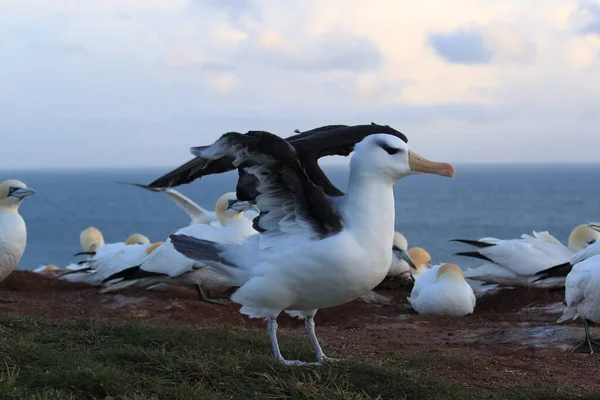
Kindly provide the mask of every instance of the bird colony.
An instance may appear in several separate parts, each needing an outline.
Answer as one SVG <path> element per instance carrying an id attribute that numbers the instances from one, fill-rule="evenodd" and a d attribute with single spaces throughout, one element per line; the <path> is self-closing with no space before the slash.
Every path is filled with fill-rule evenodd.
<path id="1" fill-rule="evenodd" d="M 419 247 L 409 248 L 407 238 L 395 229 L 395 207 L 393 184 L 410 175 L 431 174 L 454 179 L 455 168 L 447 163 L 429 160 L 409 147 L 407 136 L 389 126 L 372 123 L 367 125 L 328 125 L 285 138 L 265 131 L 227 132 L 212 144 L 190 148 L 194 158 L 149 184 L 124 183 L 165 195 L 190 216 L 190 223 L 162 240 L 154 243 L 138 232 L 121 242 L 105 243 L 102 233 L 95 226 L 84 229 L 80 236 L 81 252 L 75 255 L 85 257 L 61 269 L 54 265 L 41 266 L 34 271 L 64 280 L 96 286 L 103 293 L 112 293 L 132 286 L 152 291 L 167 286 L 182 286 L 197 291 L 200 300 L 219 305 L 230 301 L 241 305 L 240 312 L 250 318 L 264 318 L 275 359 L 286 365 L 300 366 L 335 361 L 324 354 L 315 331 L 315 315 L 320 308 L 335 307 L 368 295 L 385 280 L 393 280 L 413 287 L 407 302 L 417 314 L 460 318 L 474 313 L 477 298 L 467 279 L 494 286 L 564 288 L 567 308 L 557 322 L 580 318 L 584 326 L 584 340 L 572 351 L 590 353 L 600 352 L 600 344 L 590 337 L 589 325 L 600 321 L 600 224 L 586 223 L 573 228 L 567 247 L 546 231 L 507 240 L 490 237 L 475 239 L 452 239 L 471 248 L 456 254 L 481 260 L 479 267 L 465 271 L 453 264 L 440 262 L 433 266 L 429 252 Z M 21 202 L 36 192 L 17 179 L 0 183 L 0 280 L 4 280 L 18 265 L 26 246 L 26 225 L 19 213 Z M 237 187 L 219 197 L 213 211 L 205 210 L 173 188 L 205 176 L 238 170 Z M 278 316 L 282 313 L 304 320 L 305 329 L 314 350 L 315 361 L 311 362 L 285 359 L 277 339 Z M 317 164 L 320 158 L 333 155 L 351 155 L 346 194 L 335 186 Z"/>

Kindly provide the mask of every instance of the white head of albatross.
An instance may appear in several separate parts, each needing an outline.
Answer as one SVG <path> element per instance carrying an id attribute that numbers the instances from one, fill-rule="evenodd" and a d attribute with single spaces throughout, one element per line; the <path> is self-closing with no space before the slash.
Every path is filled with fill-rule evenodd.
<path id="1" fill-rule="evenodd" d="M 2 244 L 2 250 L 0 253 L 0 282 L 6 278 L 17 266 L 25 250 L 27 233 L 25 223 L 18 211 L 21 204 L 24 198 L 35 194 L 34 190 L 26 186 L 23 182 L 16 180 L 6 180 L 0 184 L 0 241 Z"/>
<path id="2" fill-rule="evenodd" d="M 308 178 L 294 148 L 282 138 L 264 131 L 251 131 L 246 134 L 231 132 L 225 134 L 212 145 L 192 149 L 192 153 L 207 161 L 232 157 L 234 166 L 239 166 L 258 180 L 257 206 L 261 213 L 254 222 L 260 234 L 252 236 L 240 244 L 224 244 L 183 235 L 170 235 L 174 247 L 185 256 L 203 263 L 232 278 L 232 286 L 239 287 L 230 300 L 243 305 L 240 312 L 255 318 L 266 318 L 274 356 L 285 365 L 303 365 L 298 361 L 287 361 L 281 355 L 276 336 L 278 316 L 283 310 L 304 317 L 307 331 L 315 350 L 317 362 L 326 360 L 315 334 L 313 318 L 318 308 L 337 306 L 353 300 L 370 291 L 384 279 L 391 265 L 394 234 L 394 204 L 393 183 L 403 177 L 418 173 L 430 173 L 454 178 L 454 168 L 449 164 L 429 161 L 411 151 L 403 140 L 391 135 L 373 133 L 355 146 L 351 161 L 347 194 L 335 204 Z M 329 147 L 342 146 L 342 143 L 328 143 Z"/>

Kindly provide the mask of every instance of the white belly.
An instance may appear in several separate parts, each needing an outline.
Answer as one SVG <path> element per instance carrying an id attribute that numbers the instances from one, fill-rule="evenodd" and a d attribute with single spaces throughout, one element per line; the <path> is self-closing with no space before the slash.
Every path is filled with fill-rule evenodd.
<path id="1" fill-rule="evenodd" d="M 4 212 L 0 214 L 0 281 L 3 281 L 17 266 L 20 261 L 25 249 L 26 241 L 26 229 L 25 224 L 21 216 L 17 213 L 8 213 Z"/>

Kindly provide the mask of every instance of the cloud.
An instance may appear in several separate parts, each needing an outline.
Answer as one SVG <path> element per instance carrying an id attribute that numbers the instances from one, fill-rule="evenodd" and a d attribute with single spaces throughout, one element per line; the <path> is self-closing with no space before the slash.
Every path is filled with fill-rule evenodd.
<path id="1" fill-rule="evenodd" d="M 487 64 L 491 62 L 493 57 L 493 53 L 485 43 L 482 34 L 479 32 L 465 29 L 461 29 L 450 33 L 432 33 L 429 37 L 429 42 L 439 56 L 451 63 L 466 64 Z"/>
<path id="2" fill-rule="evenodd" d="M 585 1 L 580 4 L 573 16 L 574 22 L 578 27 L 579 32 L 584 35 L 590 34 L 593 35 L 600 35 L 600 3 Z"/>
<path id="3" fill-rule="evenodd" d="M 24 151 L 4 156 L 0 168 L 38 167 L 67 163 L 71 166 L 174 165 L 188 157 L 187 147 L 212 141 L 227 130 L 266 129 L 287 136 L 296 128 L 306 129 L 330 123 L 387 123 L 407 133 L 416 149 L 434 157 L 464 161 L 485 160 L 519 160 L 528 155 L 525 144 L 520 153 L 511 151 L 515 140 L 532 145 L 538 160 L 562 161 L 572 153 L 594 162 L 597 158 L 593 151 L 600 142 L 594 135 L 595 125 L 589 122 L 600 103 L 600 36 L 594 30 L 598 2 L 580 3 L 561 0 L 477 0 L 403 2 L 347 0 L 271 0 L 230 2 L 214 0 L 109 0 L 98 2 L 4 0 L 0 2 L 0 88 L 0 137 L 14 148 Z M 564 134 L 559 151 L 539 145 L 549 138 L 547 132 Z M 60 143 L 52 157 L 28 144 L 37 141 L 48 142 Z M 97 142 L 98 151 L 80 157 L 78 150 L 87 142 Z"/>
<path id="4" fill-rule="evenodd" d="M 335 29 L 315 37 L 305 37 L 289 39 L 274 31 L 261 32 L 249 50 L 256 52 L 266 62 L 282 68 L 304 71 L 352 71 L 356 72 L 378 70 L 382 64 L 382 56 L 379 50 L 371 40 L 339 29 Z"/>

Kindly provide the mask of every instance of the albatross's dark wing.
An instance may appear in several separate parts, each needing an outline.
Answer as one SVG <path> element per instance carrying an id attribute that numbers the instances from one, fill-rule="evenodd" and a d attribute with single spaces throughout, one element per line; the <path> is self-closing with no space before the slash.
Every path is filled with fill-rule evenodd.
<path id="1" fill-rule="evenodd" d="M 210 164 L 210 161 L 231 158 L 234 168 L 239 168 L 257 180 L 256 190 L 258 194 L 255 200 L 261 213 L 254 220 L 254 228 L 263 233 L 265 238 L 271 238 L 283 234 L 308 232 L 312 236 L 323 238 L 341 231 L 342 225 L 340 217 L 334 210 L 323 190 L 312 183 L 302 167 L 295 150 L 286 140 L 265 131 L 251 131 L 245 134 L 231 132 L 225 134 L 211 146 L 192 148 L 192 153 Z"/>
<path id="2" fill-rule="evenodd" d="M 394 135 L 407 142 L 406 136 L 400 132 L 388 126 L 371 123 L 370 125 L 358 125 L 354 126 L 340 125 L 327 125 L 297 134 L 286 139 L 296 150 L 297 155 L 310 180 L 316 185 L 324 190 L 328 196 L 341 196 L 345 194 L 332 184 L 318 164 L 318 159 L 325 156 L 333 155 L 348 156 L 353 150 L 355 145 L 370 134 L 383 133 Z M 225 156 L 220 159 L 207 161 L 198 157 L 157 179 L 148 186 L 152 187 L 171 187 L 181 185 L 210 174 L 226 172 L 234 169 L 231 156 Z M 240 170 L 237 188 L 239 200 L 251 201 L 256 198 L 256 179 Z"/>
<path id="3" fill-rule="evenodd" d="M 189 183 L 203 176 L 227 172 L 235 169 L 232 164 L 233 157 L 225 157 L 221 159 L 210 161 L 197 157 L 192 159 L 157 179 L 148 185 L 149 188 L 175 187 L 180 185 Z"/>

